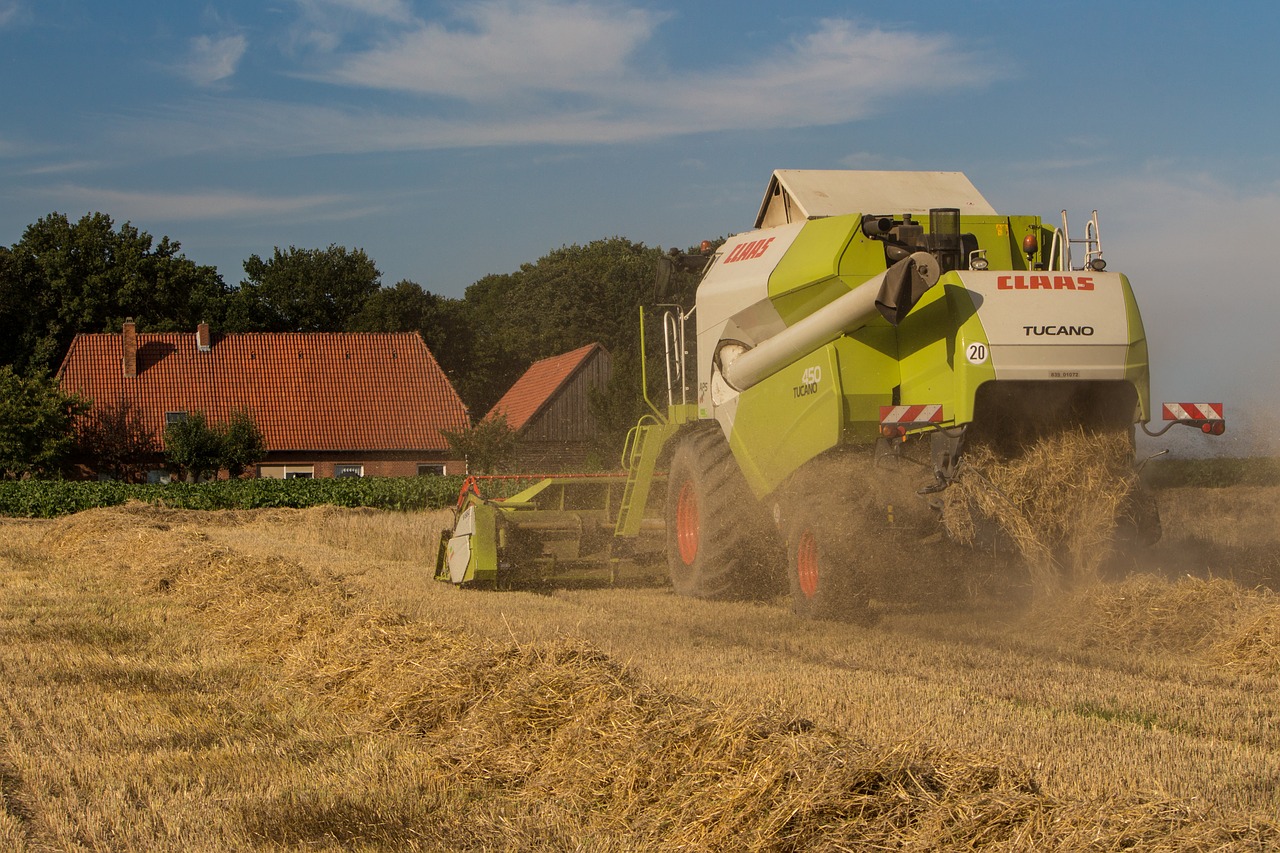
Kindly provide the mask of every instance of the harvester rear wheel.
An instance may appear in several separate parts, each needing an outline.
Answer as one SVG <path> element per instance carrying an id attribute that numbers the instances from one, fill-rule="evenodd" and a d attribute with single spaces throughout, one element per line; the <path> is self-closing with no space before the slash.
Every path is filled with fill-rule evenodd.
<path id="1" fill-rule="evenodd" d="M 854 564 L 854 549 L 848 535 L 840 530 L 838 524 L 823 519 L 815 508 L 800 506 L 790 524 L 787 539 L 789 582 L 794 612 L 800 617 L 852 621 L 867 621 L 870 617 L 868 584 Z"/>
<path id="2" fill-rule="evenodd" d="M 768 591 L 766 580 L 770 566 L 777 553 L 776 538 L 759 503 L 752 495 L 718 426 L 694 429 L 681 438 L 669 465 L 666 508 L 667 556 L 671 580 L 677 594 L 707 599 L 753 598 Z"/>

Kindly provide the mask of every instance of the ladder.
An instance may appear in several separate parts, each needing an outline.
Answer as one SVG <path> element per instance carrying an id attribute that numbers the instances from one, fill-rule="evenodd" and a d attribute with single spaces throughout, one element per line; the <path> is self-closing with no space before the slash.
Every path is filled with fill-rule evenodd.
<path id="1" fill-rule="evenodd" d="M 670 425 L 654 418 L 645 418 L 629 431 L 623 452 L 623 465 L 628 474 L 620 502 L 615 528 L 615 535 L 619 537 L 633 537 L 639 535 L 654 476 L 658 454 L 670 432 Z"/>
<path id="2" fill-rule="evenodd" d="M 1101 271 L 1105 268 L 1098 221 L 1098 212 L 1095 208 L 1085 226 L 1085 234 L 1083 238 L 1071 238 L 1068 223 L 1068 215 L 1065 209 L 1061 211 L 1062 221 L 1062 230 L 1054 235 L 1054 245 L 1051 251 L 1051 257 L 1057 252 L 1059 262 L 1055 268 L 1065 271 L 1079 271 L 1088 270 Z M 1081 267 L 1073 267 L 1071 261 L 1071 244 L 1082 244 L 1085 249 L 1085 261 Z"/>
<path id="3" fill-rule="evenodd" d="M 658 458 L 665 444 L 687 423 L 697 419 L 697 405 L 689 402 L 685 364 L 685 327 L 693 312 L 685 312 L 678 306 L 669 306 L 675 309 L 666 311 L 663 318 L 668 404 L 666 414 L 662 413 L 648 398 L 644 358 L 641 359 L 641 385 L 645 401 L 652 413 L 644 415 L 628 433 L 622 453 L 621 462 L 628 475 L 619 506 L 615 527 L 615 537 L 634 537 L 639 535 L 654 480 Z M 644 310 L 640 307 L 640 350 L 645 353 Z M 675 390 L 679 387 L 679 403 Z"/>

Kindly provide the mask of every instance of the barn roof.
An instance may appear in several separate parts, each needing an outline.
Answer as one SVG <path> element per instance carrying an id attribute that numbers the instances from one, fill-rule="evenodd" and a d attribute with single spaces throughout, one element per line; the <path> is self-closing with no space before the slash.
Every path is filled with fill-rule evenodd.
<path id="1" fill-rule="evenodd" d="M 491 418 L 503 412 L 510 428 L 518 431 L 531 421 L 548 405 L 558 392 L 570 382 L 579 369 L 588 362 L 595 353 L 605 349 L 600 343 L 591 343 L 573 351 L 534 362 L 493 407 L 485 418 Z"/>
<path id="2" fill-rule="evenodd" d="M 126 334 L 81 334 L 75 338 L 58 374 L 65 391 L 76 392 L 101 404 L 128 400 L 142 415 L 145 425 L 162 436 L 167 412 L 203 412 L 210 422 L 224 421 L 238 407 L 251 410 L 270 450 L 378 450 L 441 449 L 449 446 L 441 430 L 458 431 L 469 426 L 465 406 L 417 333 L 236 333 L 206 336 L 208 347 L 198 347 L 197 333 L 136 333 L 136 376 L 128 377 L 122 364 Z"/>

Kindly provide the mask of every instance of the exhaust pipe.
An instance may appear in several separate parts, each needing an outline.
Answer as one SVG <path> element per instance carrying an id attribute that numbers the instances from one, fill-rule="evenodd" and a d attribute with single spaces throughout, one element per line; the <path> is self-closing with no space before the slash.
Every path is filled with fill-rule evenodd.
<path id="1" fill-rule="evenodd" d="M 896 327 L 924 293 L 938 281 L 941 271 L 937 259 L 928 252 L 916 252 L 892 266 L 883 273 L 863 283 L 839 298 L 721 366 L 723 379 L 735 390 L 744 391 L 806 354 L 870 322 L 878 313 Z"/>

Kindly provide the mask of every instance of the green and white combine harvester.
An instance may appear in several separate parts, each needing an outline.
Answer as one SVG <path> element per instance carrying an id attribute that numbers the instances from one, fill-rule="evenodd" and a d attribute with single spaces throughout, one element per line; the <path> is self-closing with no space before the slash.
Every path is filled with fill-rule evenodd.
<path id="1" fill-rule="evenodd" d="M 548 477 L 506 500 L 491 500 L 469 479 L 451 531 L 445 531 L 436 576 L 454 583 L 505 587 L 525 579 L 665 565 L 677 592 L 706 599 L 769 595 L 789 587 L 796 610 L 805 616 L 846 617 L 877 594 L 866 579 L 890 551 L 932 560 L 944 501 L 966 449 L 981 444 L 1010 453 L 1056 429 L 1129 432 L 1139 425 L 1155 436 L 1177 423 L 1219 435 L 1225 426 L 1221 403 L 1164 404 L 1161 417 L 1169 423 L 1157 433 L 1146 425 L 1152 420 L 1147 342 L 1136 300 L 1125 274 L 1106 271 L 1096 212 L 1073 238 L 1064 210 L 1059 228 L 1034 215 L 999 215 L 961 172 L 775 171 L 751 231 L 731 237 L 713 253 L 667 259 L 659 272 L 660 289 L 674 266 L 703 270 L 693 306 L 669 305 L 663 322 L 669 391 L 665 411 L 654 411 L 632 430 L 623 451 L 624 474 Z M 696 327 L 694 347 L 685 339 L 690 320 Z"/>

